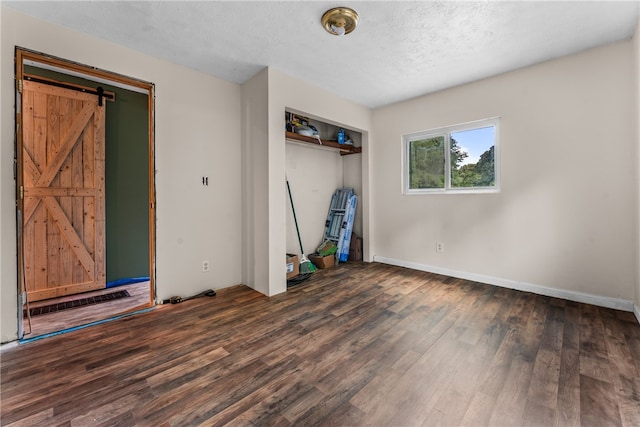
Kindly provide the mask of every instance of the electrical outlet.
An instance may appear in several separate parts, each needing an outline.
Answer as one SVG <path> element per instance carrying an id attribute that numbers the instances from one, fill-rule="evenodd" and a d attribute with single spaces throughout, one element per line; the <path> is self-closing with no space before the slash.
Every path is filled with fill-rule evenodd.
<path id="1" fill-rule="evenodd" d="M 436 242 L 436 252 L 439 253 L 443 253 L 444 251 L 444 243 L 442 242 Z"/>
<path id="2" fill-rule="evenodd" d="M 210 269 L 210 262 L 207 260 L 206 260 L 202 262 L 202 271 L 204 272 L 208 272 Z"/>

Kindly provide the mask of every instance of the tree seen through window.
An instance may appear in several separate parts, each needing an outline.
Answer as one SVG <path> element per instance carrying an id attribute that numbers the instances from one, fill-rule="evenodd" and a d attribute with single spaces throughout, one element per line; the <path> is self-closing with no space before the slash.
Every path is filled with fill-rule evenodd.
<path id="1" fill-rule="evenodd" d="M 439 134 L 430 133 L 427 137 L 407 138 L 408 190 L 438 189 L 490 188 L 496 186 L 495 125 L 482 127 L 464 129 L 454 132 L 443 132 Z M 446 167 L 446 149 L 449 149 L 449 158 L 450 164 Z M 447 174 L 450 175 L 447 183 Z"/>

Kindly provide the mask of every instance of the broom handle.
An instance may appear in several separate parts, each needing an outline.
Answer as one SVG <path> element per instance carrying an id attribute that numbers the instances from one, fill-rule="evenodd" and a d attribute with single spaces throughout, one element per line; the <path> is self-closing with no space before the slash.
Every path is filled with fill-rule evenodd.
<path id="1" fill-rule="evenodd" d="M 289 183 L 289 182 L 287 178 L 286 182 L 290 201 L 292 209 L 295 224 L 300 247 L 302 255 L 304 255 L 304 252 L 297 221 L 296 214 L 293 201 Z"/>

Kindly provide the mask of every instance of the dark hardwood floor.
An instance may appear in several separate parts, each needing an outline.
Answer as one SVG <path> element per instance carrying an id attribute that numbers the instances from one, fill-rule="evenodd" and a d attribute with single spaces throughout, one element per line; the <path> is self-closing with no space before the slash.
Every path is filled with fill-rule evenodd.
<path id="1" fill-rule="evenodd" d="M 636 426 L 640 425 L 640 326 L 633 314 L 385 265 L 355 263 L 317 272 L 311 279 L 271 299 L 240 285 L 219 291 L 217 297 L 192 300 L 4 350 L 1 355 L 1 425 L 32 426 L 186 426 L 198 425 L 279 426 Z"/>

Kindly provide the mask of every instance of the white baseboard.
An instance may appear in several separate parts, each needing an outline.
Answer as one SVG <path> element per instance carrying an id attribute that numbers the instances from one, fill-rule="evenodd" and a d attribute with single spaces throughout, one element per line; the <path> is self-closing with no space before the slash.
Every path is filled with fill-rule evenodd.
<path id="1" fill-rule="evenodd" d="M 19 344 L 20 343 L 16 340 L 14 341 L 10 341 L 6 343 L 0 344 L 0 353 L 6 350 L 17 347 Z"/>
<path id="2" fill-rule="evenodd" d="M 422 264 L 393 259 L 379 256 L 374 256 L 374 261 L 387 264 L 459 278 L 478 282 L 552 297 L 614 309 L 630 312 L 635 312 L 636 317 L 640 323 L 640 308 L 634 305 L 633 301 L 619 299 L 579 292 L 556 289 L 527 283 L 471 273 L 458 271 Z"/>

